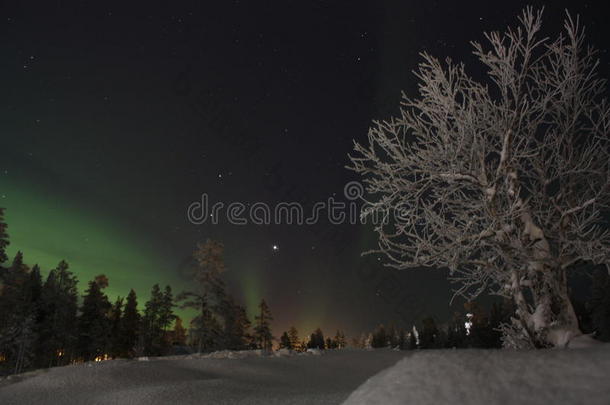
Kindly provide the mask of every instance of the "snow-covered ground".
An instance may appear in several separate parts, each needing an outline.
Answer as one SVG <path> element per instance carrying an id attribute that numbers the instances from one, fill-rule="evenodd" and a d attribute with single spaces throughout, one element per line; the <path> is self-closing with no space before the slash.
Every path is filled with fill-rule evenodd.
<path id="1" fill-rule="evenodd" d="M 280 352 L 268 357 L 261 357 L 257 352 L 221 352 L 203 356 L 175 356 L 170 358 L 131 360 L 118 360 L 55 368 L 36 372 L 16 383 L 9 381 L 0 382 L 0 405 L 51 404 L 161 404 L 165 405 L 200 404 L 337 404 L 342 402 L 361 384 L 374 374 L 393 365 L 409 353 L 389 350 L 367 351 L 341 350 L 321 354 L 315 351 L 307 354 L 292 355 L 286 352 Z"/>
<path id="2" fill-rule="evenodd" d="M 610 405 L 610 344 L 604 344 L 597 347 L 573 349 L 555 349 L 535 351 L 446 350 L 419 351 L 399 362 L 394 366 L 371 378 L 349 397 L 345 404 L 351 405 L 362 404 L 436 404 L 535 404 L 548 405 L 569 404 Z"/>
<path id="3" fill-rule="evenodd" d="M 261 356 L 261 352 L 218 352 L 203 356 L 179 356 L 134 360 L 119 360 L 41 370 L 22 377 L 0 382 L 0 404 L 177 404 L 337 404 L 347 400 L 346 404 L 545 404 L 610 404 L 610 344 L 595 347 L 564 350 L 560 349 L 523 352 L 494 350 L 430 350 L 414 352 L 348 350 L 299 354 L 282 351 L 270 356 Z"/>

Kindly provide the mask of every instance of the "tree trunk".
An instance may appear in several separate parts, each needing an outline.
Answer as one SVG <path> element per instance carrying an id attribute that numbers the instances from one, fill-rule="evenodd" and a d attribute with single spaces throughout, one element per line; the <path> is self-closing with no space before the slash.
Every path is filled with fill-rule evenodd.
<path id="1" fill-rule="evenodd" d="M 543 280 L 529 287 L 533 304 L 529 304 L 525 296 L 516 271 L 511 274 L 513 300 L 517 308 L 516 314 L 524 336 L 528 339 L 533 347 L 541 348 L 548 347 L 566 347 L 573 338 L 582 334 L 579 328 L 578 320 L 568 294 L 567 281 L 565 275 L 565 270 L 561 269 L 555 273 L 551 269 L 546 269 L 547 273 L 542 275 Z"/>

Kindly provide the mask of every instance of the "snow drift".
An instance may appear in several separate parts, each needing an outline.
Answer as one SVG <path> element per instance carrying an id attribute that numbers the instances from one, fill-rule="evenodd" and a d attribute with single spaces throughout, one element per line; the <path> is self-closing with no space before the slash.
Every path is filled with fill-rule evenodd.
<path id="1" fill-rule="evenodd" d="M 595 347 L 568 350 L 554 349 L 533 351 L 483 350 L 437 350 L 421 351 L 403 359 L 394 366 L 372 377 L 350 395 L 345 404 L 353 405 L 360 404 L 499 404 L 606 404 L 610 404 L 610 345 L 602 344 Z"/>

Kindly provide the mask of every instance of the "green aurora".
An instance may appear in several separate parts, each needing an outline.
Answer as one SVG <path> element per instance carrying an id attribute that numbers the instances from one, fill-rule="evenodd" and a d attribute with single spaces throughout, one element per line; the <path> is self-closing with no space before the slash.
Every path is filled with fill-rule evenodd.
<path id="1" fill-rule="evenodd" d="M 110 216 L 102 214 L 94 209 L 87 209 L 65 197 L 60 196 L 43 186 L 35 186 L 21 178 L 18 182 L 9 180 L 8 176 L 2 176 L 2 191 L 0 195 L 0 206 L 6 208 L 5 219 L 7 223 L 10 243 L 7 253 L 10 262 L 18 251 L 23 251 L 25 263 L 32 267 L 35 263 L 41 267 L 43 278 L 62 260 L 66 260 L 72 272 L 77 276 L 81 293 L 86 289 L 87 283 L 97 275 L 104 274 L 110 279 L 106 292 L 112 302 L 118 297 L 125 297 L 132 288 L 136 291 L 141 309 L 149 296 L 151 288 L 157 282 L 162 288 L 167 284 L 171 286 L 175 294 L 189 288 L 189 284 L 174 271 L 177 267 L 177 260 L 161 253 L 157 241 L 121 224 Z M 237 289 L 251 319 L 256 315 L 258 304 L 263 297 L 260 271 L 243 271 L 237 279 Z M 177 308 L 175 312 L 188 323 L 194 315 L 194 310 Z M 315 324 L 314 320 L 306 323 Z"/>
<path id="2" fill-rule="evenodd" d="M 118 224 L 112 219 L 79 207 L 67 199 L 50 193 L 42 187 L 35 187 L 22 181 L 17 184 L 10 181 L 5 177 L 2 182 L 2 195 L 0 195 L 0 205 L 6 208 L 5 217 L 8 227 L 10 242 L 8 253 L 10 262 L 18 250 L 23 252 L 25 262 L 29 265 L 38 264 L 43 272 L 43 277 L 62 260 L 66 260 L 78 278 L 81 291 L 85 289 L 87 282 L 99 274 L 107 275 L 110 282 L 106 291 L 112 301 L 118 296 L 126 296 L 132 287 L 138 295 L 141 306 L 145 300 L 153 284 L 170 284 L 176 292 L 179 286 L 175 280 L 168 280 L 166 268 L 174 265 L 170 259 L 158 253 L 148 238 Z"/>

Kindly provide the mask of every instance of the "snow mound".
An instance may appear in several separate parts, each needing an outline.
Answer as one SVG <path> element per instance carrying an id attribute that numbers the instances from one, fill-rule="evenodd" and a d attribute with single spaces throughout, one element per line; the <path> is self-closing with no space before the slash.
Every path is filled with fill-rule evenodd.
<path id="1" fill-rule="evenodd" d="M 526 404 L 610 404 L 610 398 L 610 345 L 602 344 L 597 346 L 580 349 L 555 349 L 532 351 L 488 350 L 431 350 L 418 352 L 401 360 L 394 366 L 379 373 L 368 380 L 349 396 L 345 403 L 350 405 L 361 404 L 494 404 L 503 403 Z"/>
<path id="2" fill-rule="evenodd" d="M 293 356 L 297 353 L 289 349 L 280 349 L 272 353 L 276 357 L 288 357 Z"/>
<path id="3" fill-rule="evenodd" d="M 315 355 L 313 356 L 318 356 L 322 355 L 323 352 L 319 349 L 314 348 L 310 348 L 303 354 Z"/>
<path id="4" fill-rule="evenodd" d="M 404 352 L 381 350 L 374 352 L 338 350 L 325 352 L 322 357 L 309 354 L 297 355 L 284 350 L 278 358 L 275 354 L 263 355 L 259 352 L 216 352 L 213 356 L 247 356 L 240 359 L 174 357 L 175 359 L 149 357 L 149 361 L 113 360 L 94 363 L 90 368 L 81 364 L 41 370 L 31 375 L 0 382 L 0 405 L 7 405 L 123 405 L 164 405 L 239 404 L 258 405 L 339 404 L 369 377 L 394 364 L 405 356 Z"/>
<path id="5" fill-rule="evenodd" d="M 274 351 L 267 351 L 258 349 L 256 350 L 226 350 L 216 351 L 209 353 L 196 353 L 185 355 L 178 355 L 154 357 L 139 357 L 135 359 L 138 361 L 171 361 L 176 360 L 209 359 L 239 359 L 259 357 L 287 357 L 309 355 L 319 356 L 323 354 L 323 351 L 316 349 L 309 349 L 303 353 L 288 349 L 281 349 Z"/>

